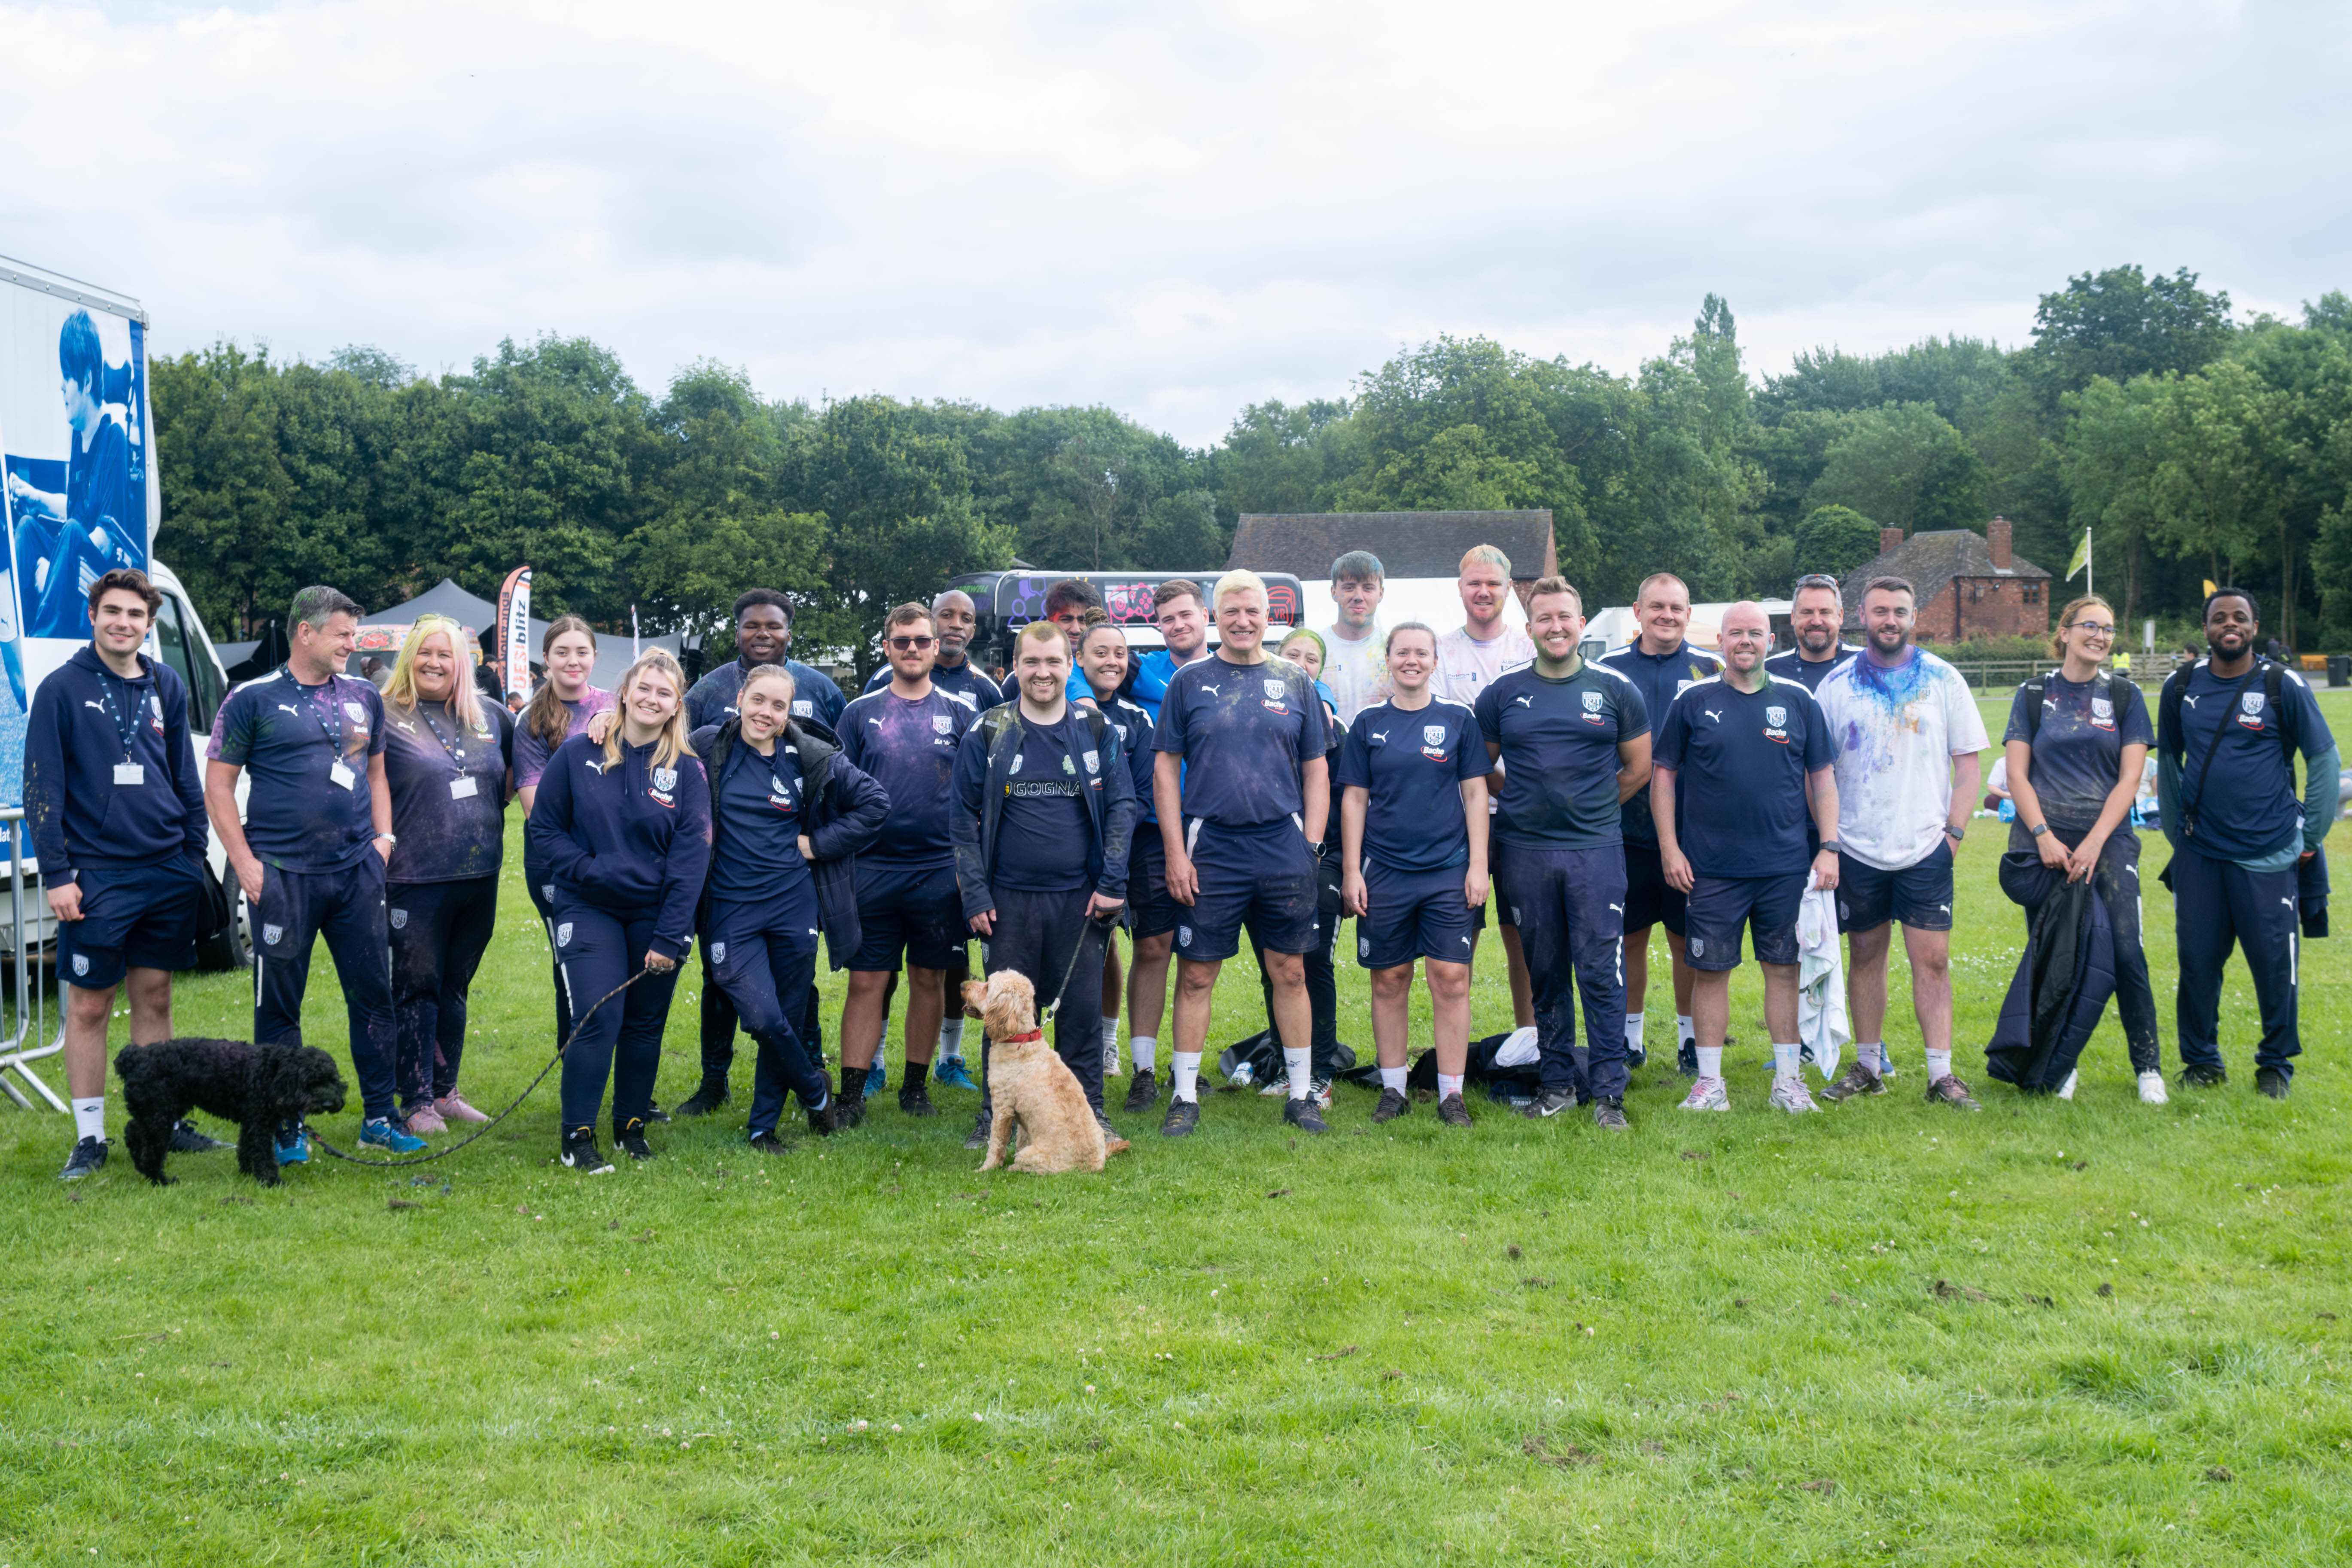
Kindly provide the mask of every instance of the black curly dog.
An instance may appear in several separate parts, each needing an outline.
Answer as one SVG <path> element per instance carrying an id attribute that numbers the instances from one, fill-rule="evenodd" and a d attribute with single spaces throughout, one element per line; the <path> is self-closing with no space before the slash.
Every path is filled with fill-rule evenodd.
<path id="1" fill-rule="evenodd" d="M 261 1045 L 226 1039 L 182 1037 L 152 1045 L 127 1047 L 114 1061 L 130 1119 L 124 1135 L 132 1166 L 156 1184 L 170 1184 L 163 1167 L 173 1126 L 194 1108 L 238 1123 L 237 1167 L 267 1187 L 281 1182 L 275 1152 L 277 1129 L 310 1114 L 331 1114 L 343 1109 L 346 1089 L 333 1060 L 321 1049 L 290 1043 Z"/>

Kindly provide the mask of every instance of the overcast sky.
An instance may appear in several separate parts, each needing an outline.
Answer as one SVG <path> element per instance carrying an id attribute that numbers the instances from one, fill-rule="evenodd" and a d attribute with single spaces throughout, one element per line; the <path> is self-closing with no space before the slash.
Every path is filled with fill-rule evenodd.
<path id="1" fill-rule="evenodd" d="M 142 297 L 164 353 L 229 337 L 293 358 L 370 342 L 430 372 L 463 368 L 506 335 L 585 334 L 614 347 L 649 390 L 701 356 L 746 367 L 764 395 L 959 397 L 996 405 L 1102 402 L 1192 444 L 1215 441 L 1245 402 L 1334 395 L 1402 346 L 1451 331 L 1630 372 L 1686 328 L 1706 291 L 1727 297 L 1759 377 L 1816 342 L 1869 351 L 1949 331 L 2016 342 L 2067 274 L 2126 262 L 2194 268 L 2243 306 L 2283 311 L 2352 280 L 2347 6 L 2058 0 L 2022 4 L 1185 4 L 843 5 L 355 0 L 278 6 L 0 6 L 0 251 Z"/>

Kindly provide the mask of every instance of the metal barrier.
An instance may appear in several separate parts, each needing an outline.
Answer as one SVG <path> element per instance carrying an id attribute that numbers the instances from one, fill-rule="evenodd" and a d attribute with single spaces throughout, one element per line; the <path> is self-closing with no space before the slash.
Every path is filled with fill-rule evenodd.
<path id="1" fill-rule="evenodd" d="M 0 1026 L 10 1029 L 5 1040 L 0 1040 L 0 1087 L 19 1108 L 37 1109 L 6 1075 L 13 1070 L 55 1110 L 67 1113 L 70 1107 L 34 1073 L 28 1064 L 63 1051 L 63 1007 L 55 1007 L 57 1036 L 42 1045 L 49 1031 L 51 1008 L 39 956 L 47 905 L 37 893 L 27 906 L 26 825 L 21 808 L 0 809 L 0 822 L 6 825 L 10 857 L 9 945 L 14 951 L 14 994 L 0 1005 Z"/>

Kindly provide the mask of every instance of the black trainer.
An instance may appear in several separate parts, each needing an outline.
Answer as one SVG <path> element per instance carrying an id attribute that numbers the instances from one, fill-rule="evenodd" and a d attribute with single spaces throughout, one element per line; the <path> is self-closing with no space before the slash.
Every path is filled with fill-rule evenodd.
<path id="1" fill-rule="evenodd" d="M 898 1091 L 898 1106 L 903 1114 L 918 1117 L 933 1117 L 940 1113 L 929 1099 L 926 1082 L 909 1085 L 902 1085 Z"/>
<path id="2" fill-rule="evenodd" d="M 2227 1071 L 2221 1064 L 2191 1064 L 2185 1067 L 2179 1080 L 2184 1088 L 2206 1089 L 2222 1087 L 2228 1080 Z"/>
<path id="3" fill-rule="evenodd" d="M 1519 1114 L 1531 1119 L 1547 1119 L 1576 1105 L 1576 1097 L 1572 1091 L 1545 1091 L 1521 1108 Z"/>
<path id="4" fill-rule="evenodd" d="M 749 1146 L 753 1152 L 772 1156 L 780 1156 L 790 1152 L 790 1146 L 784 1143 L 773 1131 L 765 1131 L 751 1136 L 748 1141 Z"/>
<path id="5" fill-rule="evenodd" d="M 583 1127 L 566 1132 L 563 1137 L 560 1157 L 561 1164 L 588 1174 L 610 1173 L 614 1168 L 597 1145 L 593 1127 Z"/>
<path id="6" fill-rule="evenodd" d="M 1092 1114 L 1103 1134 L 1107 1143 L 1114 1142 L 1119 1140 L 1122 1136 L 1102 1110 L 1095 1110 Z"/>
<path id="7" fill-rule="evenodd" d="M 2263 1067 L 2258 1069 L 2255 1085 L 2257 1092 L 2274 1100 L 2284 1100 L 2288 1098 L 2291 1087 L 2291 1080 L 2286 1073 L 2274 1067 Z"/>
<path id="8" fill-rule="evenodd" d="M 822 1106 L 806 1111 L 807 1121 L 811 1131 L 821 1137 L 829 1136 L 840 1128 L 840 1102 L 837 1097 L 829 1096 Z"/>
<path id="9" fill-rule="evenodd" d="M 833 1101 L 834 1122 L 835 1131 L 855 1128 L 862 1124 L 866 1113 L 866 1104 L 864 1092 L 866 1069 L 844 1069 L 845 1079 L 856 1080 L 854 1089 L 847 1084 L 835 1094 Z"/>
<path id="10" fill-rule="evenodd" d="M 102 1170 L 107 1161 L 110 1145 L 106 1140 L 94 1137 L 83 1137 L 75 1146 L 60 1175 L 60 1180 L 71 1182 L 94 1174 Z"/>
<path id="11" fill-rule="evenodd" d="M 728 1102 L 730 1098 L 726 1080 L 706 1079 L 697 1089 L 677 1108 L 676 1114 L 686 1118 L 697 1118 L 710 1114 Z"/>
<path id="12" fill-rule="evenodd" d="M 985 1149 L 988 1144 L 993 1114 L 988 1110 L 984 1109 L 978 1113 L 972 1130 L 963 1143 L 967 1150 Z"/>
<path id="13" fill-rule="evenodd" d="M 1436 1114 L 1443 1124 L 1454 1127 L 1465 1128 L 1474 1124 L 1460 1092 L 1446 1095 L 1439 1103 Z"/>
<path id="14" fill-rule="evenodd" d="M 1593 1105 L 1592 1119 L 1596 1127 L 1611 1131 L 1626 1131 L 1630 1124 L 1622 1108 L 1622 1100 L 1597 1100 Z"/>
<path id="15" fill-rule="evenodd" d="M 228 1143 L 214 1139 L 204 1133 L 186 1119 L 182 1119 L 174 1124 L 170 1137 L 169 1151 L 175 1153 L 190 1153 L 212 1152 L 230 1147 Z"/>
<path id="16" fill-rule="evenodd" d="M 1380 1099 L 1371 1115 L 1372 1121 L 1377 1124 L 1387 1122 L 1410 1112 L 1411 1101 L 1406 1095 L 1392 1089 L 1383 1087 Z"/>
<path id="17" fill-rule="evenodd" d="M 1286 1123 L 1311 1134 L 1319 1134 L 1328 1131 L 1314 1096 L 1294 1097 L 1286 1100 L 1283 1119 Z"/>
<path id="18" fill-rule="evenodd" d="M 648 1123 L 670 1124 L 673 1120 L 671 1113 L 662 1108 L 656 1103 L 650 1102 L 645 1121 Z"/>
<path id="19" fill-rule="evenodd" d="M 1123 1104 L 1123 1110 L 1129 1114 L 1143 1111 L 1157 1104 L 1159 1087 L 1153 1069 L 1138 1069 L 1132 1076 L 1130 1085 Z"/>
<path id="20" fill-rule="evenodd" d="M 617 1149 L 637 1161 L 648 1161 L 656 1156 L 645 1136 L 646 1122 L 641 1119 L 632 1119 L 615 1130 L 614 1140 Z"/>
<path id="21" fill-rule="evenodd" d="M 1687 1079 L 1696 1079 L 1698 1076 L 1698 1060 L 1695 1037 L 1685 1037 L 1677 1044 L 1676 1063 L 1678 1071 Z"/>
<path id="22" fill-rule="evenodd" d="M 1160 1131 L 1163 1137 L 1179 1138 L 1190 1135 L 1195 1130 L 1200 1115 L 1199 1100 L 1172 1097 Z"/>
<path id="23" fill-rule="evenodd" d="M 1629 1043 L 1626 1052 L 1626 1065 L 1629 1071 L 1638 1071 L 1646 1066 L 1647 1057 L 1646 1047 Z"/>

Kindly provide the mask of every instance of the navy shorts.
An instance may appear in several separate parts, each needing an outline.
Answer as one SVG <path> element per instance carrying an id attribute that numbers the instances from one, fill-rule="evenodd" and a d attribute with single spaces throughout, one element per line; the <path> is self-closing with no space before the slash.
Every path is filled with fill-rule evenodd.
<path id="1" fill-rule="evenodd" d="M 1799 963 L 1798 915 L 1811 876 L 1807 870 L 1764 877 L 1722 878 L 1696 875 L 1688 899 L 1685 931 L 1686 957 L 1693 970 L 1728 971 L 1740 965 L 1742 927 L 1748 929 L 1759 963 L 1790 966 Z"/>
<path id="2" fill-rule="evenodd" d="M 1656 844 L 1643 845 L 1628 841 L 1623 845 L 1627 876 L 1627 895 L 1623 926 L 1628 933 L 1643 931 L 1661 923 L 1675 936 L 1686 936 L 1687 896 L 1669 883 L 1664 875 L 1661 850 Z"/>
<path id="3" fill-rule="evenodd" d="M 1477 923 L 1464 894 L 1465 867 L 1423 871 L 1398 871 L 1369 859 L 1362 865 L 1370 912 L 1357 918 L 1359 962 L 1366 969 L 1394 969 L 1423 957 L 1466 964 L 1471 962 Z"/>
<path id="4" fill-rule="evenodd" d="M 1895 920 L 1913 930 L 1948 931 L 1953 927 L 1954 879 L 1952 853 L 1948 842 L 1938 842 L 1929 854 L 1909 868 L 1890 871 L 1871 867 L 1842 852 L 1837 893 L 1841 932 L 1869 931 Z"/>
<path id="5" fill-rule="evenodd" d="M 1133 937 L 1139 940 L 1172 931 L 1181 922 L 1186 910 L 1169 895 L 1166 883 L 1164 842 L 1158 823 L 1146 823 L 1135 828 L 1130 852 L 1126 923 Z"/>
<path id="6" fill-rule="evenodd" d="M 1238 952 L 1241 930 L 1246 923 L 1255 946 L 1283 953 L 1305 954 L 1324 940 L 1318 916 L 1318 879 L 1316 858 L 1297 824 L 1287 818 L 1244 827 L 1227 827 L 1195 818 L 1187 822 L 1187 845 L 1199 879 L 1195 903 L 1177 925 L 1177 955 L 1203 963 L 1230 959 Z"/>
<path id="7" fill-rule="evenodd" d="M 903 962 L 911 966 L 942 971 L 957 967 L 964 956 L 967 925 L 952 866 L 902 868 L 860 862 L 856 868 L 861 942 L 848 967 L 855 972 L 897 972 Z"/>
<path id="8" fill-rule="evenodd" d="M 205 873 L 192 858 L 177 856 L 152 866 L 79 869 L 77 881 L 82 891 L 81 921 L 56 922 L 58 975 L 70 984 L 91 990 L 109 990 L 121 984 L 129 967 L 179 971 L 194 968 Z"/>

